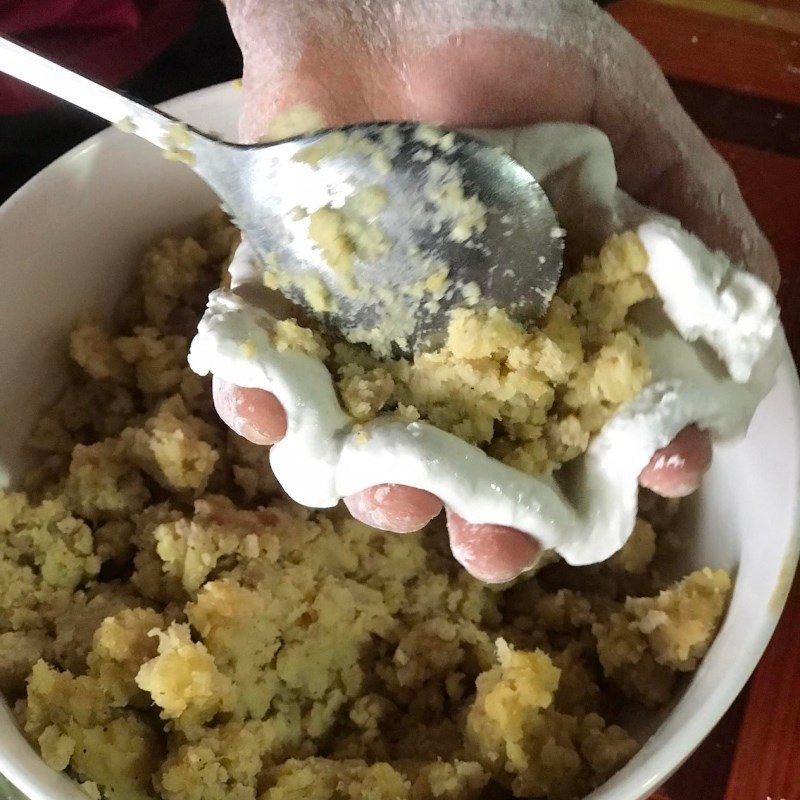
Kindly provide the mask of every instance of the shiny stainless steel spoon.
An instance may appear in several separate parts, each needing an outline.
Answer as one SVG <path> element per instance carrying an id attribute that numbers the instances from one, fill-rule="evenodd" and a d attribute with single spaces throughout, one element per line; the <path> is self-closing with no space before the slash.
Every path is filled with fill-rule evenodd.
<path id="1" fill-rule="evenodd" d="M 161 147 L 168 157 L 185 162 L 216 192 L 271 276 L 268 281 L 330 328 L 352 340 L 377 344 L 390 338 L 393 350 L 405 354 L 440 341 L 452 309 L 460 306 L 501 307 L 519 319 L 534 319 L 546 309 L 558 284 L 564 247 L 554 211 L 538 181 L 509 155 L 467 136 L 406 122 L 366 123 L 267 144 L 242 145 L 216 139 L 164 113 L 108 89 L 0 37 L 0 70 L 91 112 Z"/>

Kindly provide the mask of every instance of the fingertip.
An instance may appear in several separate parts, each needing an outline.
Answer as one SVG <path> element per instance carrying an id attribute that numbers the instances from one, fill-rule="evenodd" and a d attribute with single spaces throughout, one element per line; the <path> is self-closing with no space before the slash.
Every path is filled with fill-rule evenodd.
<path id="1" fill-rule="evenodd" d="M 485 583 L 492 584 L 506 583 L 533 567 L 538 560 L 542 552 L 541 546 L 535 538 L 517 529 L 499 525 L 470 523 L 450 509 L 446 508 L 447 521 L 451 550 L 457 561 L 475 578 Z"/>
<path id="2" fill-rule="evenodd" d="M 703 476 L 710 466 L 712 458 L 712 445 L 709 433 L 695 425 L 689 425 L 682 429 L 669 444 L 655 452 L 647 465 L 638 476 L 640 485 L 663 497 L 670 498 L 680 498 L 688 496 L 698 489 Z"/>
<path id="3" fill-rule="evenodd" d="M 288 424 L 285 410 L 274 395 L 262 389 L 238 387 L 214 375 L 212 382 L 212 391 L 215 408 L 221 419 L 235 432 L 255 445 L 270 445 L 279 441 L 285 436 Z"/>
<path id="4" fill-rule="evenodd" d="M 421 489 L 395 484 L 381 484 L 344 498 L 344 503 L 354 518 L 371 527 L 395 533 L 408 533 L 420 530 L 441 512 L 443 505 L 435 495 Z"/>

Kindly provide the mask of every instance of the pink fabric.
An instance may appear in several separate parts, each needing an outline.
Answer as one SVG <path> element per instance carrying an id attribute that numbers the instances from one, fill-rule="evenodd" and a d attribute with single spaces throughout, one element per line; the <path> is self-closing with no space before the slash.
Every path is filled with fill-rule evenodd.
<path id="1" fill-rule="evenodd" d="M 140 23 L 140 13 L 133 0 L 59 0 L 0 0 L 0 27 L 6 35 L 15 35 L 31 31 L 60 26 L 98 28 L 133 29 Z"/>
<path id="2" fill-rule="evenodd" d="M 129 78 L 179 38 L 193 22 L 196 0 L 0 0 L 0 33 L 94 79 L 108 85 L 115 85 Z M 0 114 L 15 114 L 38 109 L 54 103 L 51 98 L 12 79 L 0 75 Z"/>

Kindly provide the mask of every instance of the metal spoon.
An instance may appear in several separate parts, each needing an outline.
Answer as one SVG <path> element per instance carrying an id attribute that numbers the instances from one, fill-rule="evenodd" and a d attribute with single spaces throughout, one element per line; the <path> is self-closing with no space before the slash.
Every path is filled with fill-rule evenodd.
<path id="1" fill-rule="evenodd" d="M 504 308 L 517 319 L 533 319 L 545 311 L 557 286 L 562 264 L 563 244 L 555 213 L 538 181 L 509 155 L 467 136 L 406 122 L 385 122 L 354 125 L 268 144 L 242 145 L 216 139 L 156 109 L 131 100 L 0 37 L 0 70 L 79 106 L 163 148 L 167 156 L 187 163 L 217 194 L 265 266 L 268 282 L 344 337 L 403 354 L 440 342 L 452 309 L 466 305 Z"/>

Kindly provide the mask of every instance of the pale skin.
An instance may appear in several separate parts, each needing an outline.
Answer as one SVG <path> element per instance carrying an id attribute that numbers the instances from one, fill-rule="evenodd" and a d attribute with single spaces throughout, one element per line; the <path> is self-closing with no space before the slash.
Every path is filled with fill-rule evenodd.
<path id="1" fill-rule="evenodd" d="M 508 0 L 489 23 L 481 17 L 481 4 L 461 0 L 456 11 L 433 0 L 406 0 L 402 7 L 378 0 L 367 14 L 362 4 L 336 0 L 320 4 L 310 0 L 227 0 L 229 17 L 244 54 L 244 104 L 239 133 L 245 142 L 260 138 L 277 112 L 301 103 L 314 107 L 331 126 L 376 119 L 423 120 L 451 126 L 489 127 L 557 120 L 587 122 L 605 131 L 614 146 L 621 186 L 639 200 L 679 217 L 683 224 L 775 285 L 778 273 L 774 254 L 744 205 L 732 174 L 681 110 L 651 58 L 633 40 L 586 0 Z M 454 556 L 475 577 L 488 583 L 504 583 L 532 567 L 542 551 L 534 537 L 500 525 L 474 525 L 446 508 L 449 537 Z M 440 500 L 421 488 L 381 484 L 344 499 L 354 517 L 374 527 L 399 534 L 419 530 L 444 509 Z M 640 476 L 640 484 L 665 497 L 682 497 L 696 490 L 712 458 L 709 433 L 689 425 L 666 447 L 656 452 Z M 286 435 L 287 415 L 275 397 L 263 390 L 238 388 L 214 377 L 214 400 L 219 415 L 232 429 L 257 445 L 271 445 Z M 547 20 L 550 32 L 537 29 L 536 19 Z"/>

